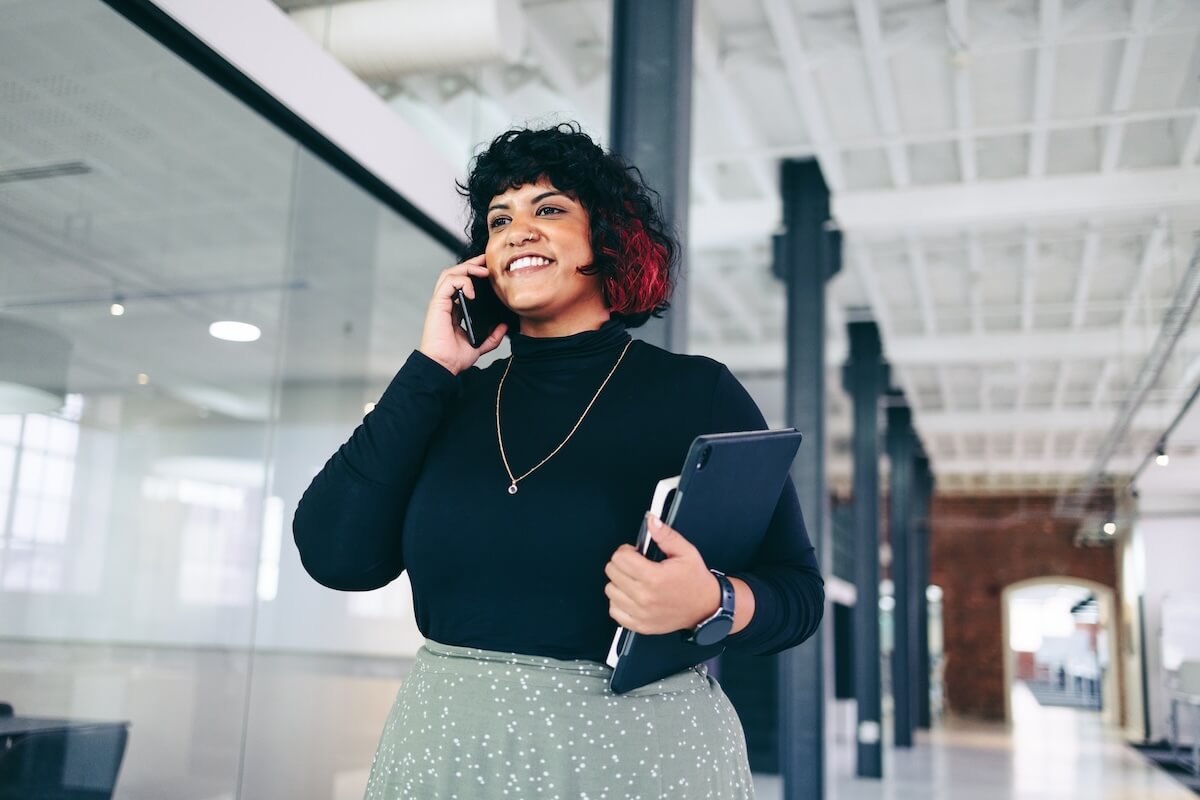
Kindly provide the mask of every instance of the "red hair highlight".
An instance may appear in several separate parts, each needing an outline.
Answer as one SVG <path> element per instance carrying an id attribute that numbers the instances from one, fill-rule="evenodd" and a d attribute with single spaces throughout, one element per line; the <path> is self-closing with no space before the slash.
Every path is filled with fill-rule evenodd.
<path id="1" fill-rule="evenodd" d="M 667 248 L 651 238 L 640 219 L 631 213 L 618 228 L 618 251 L 607 247 L 602 252 L 617 264 L 616 274 L 605 278 L 604 283 L 605 296 L 613 313 L 627 315 L 652 311 L 667 300 L 670 290 Z"/>

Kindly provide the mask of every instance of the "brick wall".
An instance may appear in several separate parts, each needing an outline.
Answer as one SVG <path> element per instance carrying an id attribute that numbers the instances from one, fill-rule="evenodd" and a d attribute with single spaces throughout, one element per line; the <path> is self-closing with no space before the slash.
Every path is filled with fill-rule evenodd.
<path id="1" fill-rule="evenodd" d="M 1053 496 L 967 496 L 937 496 L 933 503 L 930 534 L 931 582 L 943 588 L 946 703 L 950 713 L 990 719 L 1004 719 L 1005 709 L 1001 595 L 1006 586 L 1030 578 L 1057 575 L 1091 580 L 1117 589 L 1114 547 L 1074 547 L 1071 542 L 1078 523 L 1053 517 Z M 1119 620 L 1113 630 L 1121 631 Z"/>

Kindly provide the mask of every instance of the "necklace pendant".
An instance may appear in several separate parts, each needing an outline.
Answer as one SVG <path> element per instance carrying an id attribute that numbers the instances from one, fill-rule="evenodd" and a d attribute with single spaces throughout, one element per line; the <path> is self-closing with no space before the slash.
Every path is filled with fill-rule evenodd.
<path id="1" fill-rule="evenodd" d="M 513 495 L 517 493 L 518 489 L 515 482 L 508 487 L 508 494 Z"/>

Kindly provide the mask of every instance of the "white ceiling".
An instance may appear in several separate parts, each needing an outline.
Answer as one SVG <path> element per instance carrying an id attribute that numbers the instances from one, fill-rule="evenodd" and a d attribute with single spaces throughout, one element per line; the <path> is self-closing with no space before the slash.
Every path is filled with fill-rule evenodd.
<path id="1" fill-rule="evenodd" d="M 836 369 L 845 356 L 845 320 L 869 316 L 879 323 L 896 382 L 905 390 L 942 489 L 1057 488 L 1080 479 L 1129 396 L 1197 245 L 1200 220 L 1200 4 L 1190 0 L 1023 0 L 810 0 L 696 1 L 690 274 L 691 347 L 725 361 L 750 383 L 771 419 L 782 422 L 783 301 L 769 271 L 767 237 L 778 226 L 777 170 L 780 157 L 817 157 L 834 194 L 834 210 L 847 242 L 843 272 L 830 284 L 830 387 L 835 479 L 846 465 L 835 453 L 850 424 Z M 609 0 L 524 0 L 520 9 L 525 45 L 500 64 L 397 76 L 374 86 L 398 112 L 463 164 L 478 144 L 510 124 L 577 118 L 601 141 L 606 135 L 611 28 Z M 1141 460 L 1200 377 L 1200 318 L 1196 314 L 1107 468 L 1127 475 Z M 1199 469 L 1200 438 L 1183 429 L 1172 443 L 1176 474 Z M 277 0 L 285 10 L 325 3 Z"/>
<path id="2" fill-rule="evenodd" d="M 831 467 L 835 483 L 850 473 L 844 447 L 850 420 L 837 369 L 845 357 L 845 321 L 870 316 L 880 324 L 896 381 L 905 389 L 943 491 L 1060 488 L 1084 475 L 1132 388 L 1197 245 L 1200 215 L 1200 4 L 1190 0 L 1044 2 L 845 0 L 697 0 L 690 254 L 691 349 L 723 359 L 746 381 L 773 423 L 782 423 L 783 298 L 769 271 L 767 236 L 778 224 L 777 174 L 779 158 L 817 156 L 834 192 L 834 210 L 846 237 L 844 269 L 831 283 L 828 350 Z M 283 280 L 295 148 L 286 138 L 99 5 L 57 0 L 0 0 L 0 169 L 87 155 L 91 175 L 0 186 L 0 301 L 25 303 L 140 289 L 244 287 Z M 455 162 L 465 165 L 476 146 L 512 123 L 578 119 L 600 140 L 606 139 L 611 9 L 608 0 L 524 0 L 519 6 L 525 43 L 500 64 L 401 76 L 372 84 L 391 106 Z M 222 359 L 195 331 L 228 297 L 163 300 L 113 327 L 103 304 L 46 306 L 22 312 L 78 332 L 79 382 L 100 385 L 118 371 L 187 375 L 189 359 Z M 398 266 L 380 271 L 371 365 L 398 364 L 415 338 L 430 265 L 392 257 L 404 252 L 435 260 L 406 226 L 384 223 L 379 256 Z M 1136 467 L 1200 377 L 1200 319 L 1194 317 L 1108 468 L 1117 475 Z M 268 341 L 222 363 L 226 392 L 270 374 L 275 350 Z M 1171 443 L 1173 476 L 1200 474 L 1200 423 L 1183 425 Z M 279 293 L 238 292 L 239 302 L 277 316 Z M 339 376 L 338 351 L 313 354 L 312 369 Z M 318 289 L 336 293 L 344 278 L 333 271 Z M 313 324 L 342 325 L 336 309 Z M 316 3 L 278 0 L 286 10 Z"/>

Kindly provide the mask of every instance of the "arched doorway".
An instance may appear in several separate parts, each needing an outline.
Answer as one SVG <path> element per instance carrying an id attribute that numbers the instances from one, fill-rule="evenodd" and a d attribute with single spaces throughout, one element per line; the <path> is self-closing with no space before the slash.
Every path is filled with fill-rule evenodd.
<path id="1" fill-rule="evenodd" d="M 1020 617 L 1022 608 L 1040 598 L 1051 606 L 1063 604 L 1068 608 L 1090 607 L 1094 610 L 1095 626 L 1099 635 L 1092 639 L 1100 667 L 1097 675 L 1100 691 L 1102 720 L 1107 724 L 1118 725 L 1117 642 L 1113 588 L 1090 580 L 1063 576 L 1044 576 L 1016 582 L 1004 587 L 1001 599 L 1004 660 L 1004 689 L 1006 720 L 1012 723 L 1012 690 L 1018 675 L 1029 667 L 1019 669 L 1017 661 L 1018 648 L 1014 648 L 1014 636 L 1026 635 Z M 1060 679 L 1087 682 L 1086 669 L 1077 669 L 1075 675 L 1067 675 L 1067 664 L 1061 664 Z M 1085 628 L 1091 624 L 1090 620 L 1076 625 Z M 1019 650 L 1029 652 L 1027 645 Z"/>

